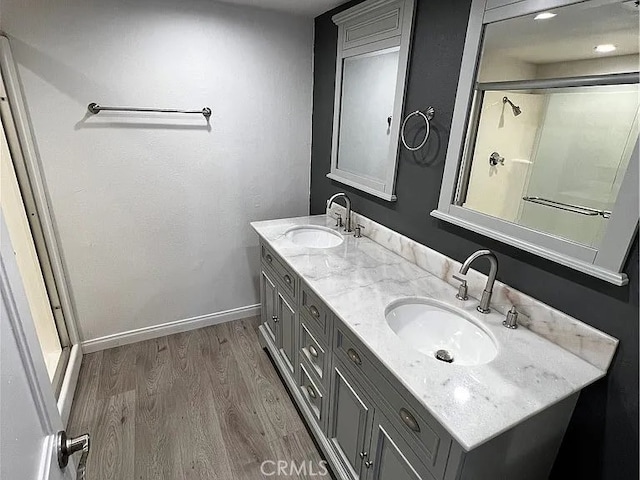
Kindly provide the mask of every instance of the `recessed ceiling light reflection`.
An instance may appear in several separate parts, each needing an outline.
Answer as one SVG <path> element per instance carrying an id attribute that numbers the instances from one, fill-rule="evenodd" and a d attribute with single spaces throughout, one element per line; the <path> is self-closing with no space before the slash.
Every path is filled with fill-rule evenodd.
<path id="1" fill-rule="evenodd" d="M 534 17 L 534 20 L 543 20 L 550 19 L 556 16 L 557 16 L 557 14 L 550 12 L 544 12 L 540 13 Z"/>
<path id="2" fill-rule="evenodd" d="M 612 44 L 600 44 L 602 45 L 598 45 L 594 48 L 595 52 L 600 53 L 608 53 L 616 50 L 616 46 Z"/>
<path id="3" fill-rule="evenodd" d="M 457 403 L 463 404 L 467 402 L 468 401 L 470 397 L 470 393 L 467 388 L 460 386 L 459 386 L 454 389 L 454 397 Z"/>

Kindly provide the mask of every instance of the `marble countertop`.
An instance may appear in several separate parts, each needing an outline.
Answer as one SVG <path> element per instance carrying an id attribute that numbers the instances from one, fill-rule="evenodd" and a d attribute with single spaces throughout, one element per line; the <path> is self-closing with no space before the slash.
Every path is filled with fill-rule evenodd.
<path id="1" fill-rule="evenodd" d="M 377 357 L 402 384 L 410 391 L 467 452 L 604 376 L 605 372 L 555 344 L 525 328 L 510 330 L 502 326 L 503 315 L 495 312 L 483 316 L 475 310 L 479 300 L 471 297 L 466 301 L 456 300 L 457 289 L 423 269 L 365 237 L 357 238 L 346 234 L 341 245 L 327 249 L 307 248 L 291 243 L 283 233 L 292 226 L 309 224 L 325 226 L 336 230 L 334 220 L 325 215 L 319 215 L 251 223 L 252 227 L 291 267 L 335 314 Z M 466 311 L 498 342 L 498 354 L 490 363 L 473 366 L 463 366 L 441 362 L 409 347 L 389 328 L 384 315 L 385 307 L 394 300 L 414 296 L 435 298 Z"/>

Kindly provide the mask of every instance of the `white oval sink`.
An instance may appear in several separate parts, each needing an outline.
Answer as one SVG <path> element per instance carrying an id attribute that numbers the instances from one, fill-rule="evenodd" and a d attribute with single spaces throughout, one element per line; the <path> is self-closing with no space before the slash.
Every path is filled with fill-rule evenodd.
<path id="1" fill-rule="evenodd" d="M 458 365 L 478 365 L 488 363 L 496 356 L 498 351 L 496 343 L 491 336 L 478 325 L 472 316 L 461 310 L 436 300 L 425 298 L 405 298 L 390 303 L 385 310 L 385 319 L 395 334 L 413 348 L 431 357 L 447 361 L 452 358 L 452 363 Z"/>
<path id="2" fill-rule="evenodd" d="M 304 225 L 290 228 L 285 232 L 285 236 L 293 243 L 299 245 L 312 248 L 330 248 L 340 245 L 343 241 L 342 235 L 335 231 L 325 227 L 312 225 Z"/>

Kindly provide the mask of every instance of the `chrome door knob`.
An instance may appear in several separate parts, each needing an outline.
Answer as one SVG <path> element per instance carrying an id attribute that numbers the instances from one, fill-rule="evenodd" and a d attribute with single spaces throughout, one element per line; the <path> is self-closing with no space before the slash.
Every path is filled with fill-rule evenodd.
<path id="1" fill-rule="evenodd" d="M 76 480 L 85 480 L 87 458 L 89 453 L 91 443 L 89 434 L 84 434 L 77 437 L 71 438 L 68 437 L 66 431 L 60 431 L 57 435 L 57 449 L 58 463 L 60 468 L 65 468 L 68 464 L 69 457 L 73 454 L 81 451 L 82 453 L 77 469 L 77 473 Z"/>

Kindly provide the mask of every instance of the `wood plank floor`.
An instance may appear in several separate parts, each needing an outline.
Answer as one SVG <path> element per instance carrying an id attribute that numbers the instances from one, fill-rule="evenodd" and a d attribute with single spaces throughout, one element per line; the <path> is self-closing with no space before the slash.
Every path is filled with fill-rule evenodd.
<path id="1" fill-rule="evenodd" d="M 73 435 L 90 432 L 92 444 L 87 466 L 87 478 L 92 480 L 115 479 L 159 480 L 200 479 L 329 478 L 318 474 L 321 457 L 271 362 L 258 343 L 257 330 L 258 318 L 251 318 L 102 351 L 84 356 L 68 430 Z M 266 476 L 262 472 L 273 473 L 276 465 L 269 463 L 261 470 L 263 461 L 306 462 L 306 473 Z"/>

